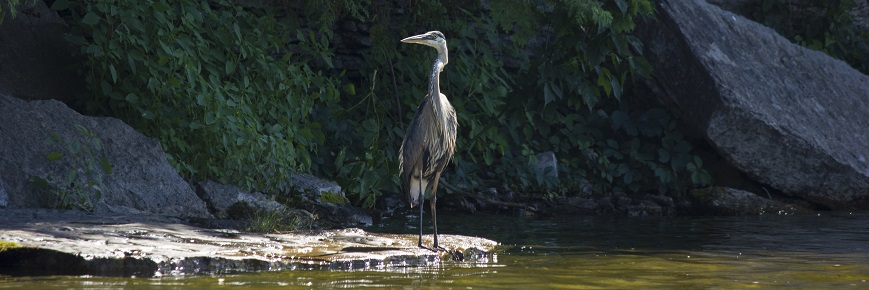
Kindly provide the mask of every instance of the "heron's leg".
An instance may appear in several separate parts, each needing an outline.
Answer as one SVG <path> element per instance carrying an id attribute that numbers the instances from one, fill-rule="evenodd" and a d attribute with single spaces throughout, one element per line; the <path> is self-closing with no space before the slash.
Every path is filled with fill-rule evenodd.
<path id="1" fill-rule="evenodd" d="M 432 190 L 430 204 L 432 213 L 433 233 L 433 249 L 439 249 L 437 230 L 436 206 L 437 192 L 438 185 L 440 174 L 440 172 L 435 174 Z"/>
<path id="2" fill-rule="evenodd" d="M 464 261 L 464 256 L 462 252 L 458 250 L 454 252 L 447 249 L 439 245 L 438 240 L 437 233 L 436 210 L 436 195 L 440 174 L 440 173 L 435 174 L 435 179 L 433 183 L 431 201 L 430 203 L 432 212 L 432 217 L 434 237 L 434 242 L 433 246 L 430 250 L 437 251 L 441 251 L 449 253 L 454 261 Z"/>
<path id="3" fill-rule="evenodd" d="M 419 229 L 420 231 L 418 245 L 419 247 L 424 248 L 423 243 L 422 245 L 423 225 L 423 215 L 424 193 L 424 189 L 422 185 L 423 171 L 421 166 L 420 169 L 419 176 L 420 180 L 418 183 L 419 187 L 419 191 L 420 195 L 418 200 L 419 200 L 420 215 L 419 220 L 420 218 L 420 224 Z"/>

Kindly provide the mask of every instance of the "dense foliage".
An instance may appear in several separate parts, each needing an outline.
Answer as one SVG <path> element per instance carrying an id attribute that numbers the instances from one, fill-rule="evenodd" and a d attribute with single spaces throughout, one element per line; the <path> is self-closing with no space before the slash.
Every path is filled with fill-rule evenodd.
<path id="1" fill-rule="evenodd" d="M 310 115 L 315 102 L 336 102 L 338 94 L 334 77 L 312 69 L 308 63 L 319 61 L 329 56 L 326 44 L 301 31 L 289 35 L 290 28 L 271 17 L 248 12 L 228 1 L 104 1 L 100 0 L 86 1 L 78 7 L 62 0 L 54 2 L 53 8 L 60 10 L 71 8 L 81 25 L 69 40 L 81 47 L 89 61 L 85 76 L 94 94 L 86 100 L 89 111 L 118 116 L 147 135 L 158 138 L 172 158 L 170 162 L 184 175 L 200 178 L 211 178 L 263 189 L 280 189 L 289 173 L 310 168 L 310 153 L 326 140 L 324 133 Z"/>
<path id="2" fill-rule="evenodd" d="M 638 18 L 651 16 L 652 8 L 649 1 L 499 1 L 485 5 L 469 3 L 455 4 L 421 1 L 408 6 L 389 4 L 350 6 L 345 3 L 336 3 L 326 11 L 346 11 L 344 16 L 370 27 L 371 49 L 364 55 L 367 66 L 361 70 L 362 79 L 349 83 L 361 89 L 359 94 L 343 94 L 339 111 L 323 111 L 314 115 L 336 120 L 329 128 L 337 146 L 321 147 L 318 170 L 341 181 L 368 206 L 382 189 L 397 191 L 397 151 L 406 126 L 425 91 L 429 67 L 435 53 L 428 47 L 399 44 L 398 39 L 437 28 L 446 34 L 450 48 L 450 60 L 442 76 L 442 88 L 458 111 L 459 127 L 455 165 L 445 175 L 447 182 L 454 185 L 511 186 L 520 190 L 562 194 L 606 192 L 616 187 L 626 191 L 658 190 L 666 192 L 709 183 L 709 175 L 702 168 L 702 161 L 690 152 L 692 147 L 676 129 L 676 123 L 664 110 L 619 103 L 619 99 L 631 89 L 634 81 L 648 73 L 648 65 L 639 55 L 643 45 L 630 34 Z M 545 171 L 528 168 L 538 152 L 553 151 L 559 159 L 560 180 L 549 178 Z M 337 17 L 300 13 L 296 15 L 298 23 L 313 23 L 328 35 L 342 26 Z M 295 11 L 308 11 L 302 3 Z"/>
<path id="3" fill-rule="evenodd" d="M 496 1 L 492 3 L 421 1 L 404 4 L 382 1 L 291 1 L 267 7 L 242 7 L 229 0 L 197 1 L 145 0 L 141 1 L 57 0 L 52 8 L 69 12 L 75 21 L 70 40 L 80 46 L 88 61 L 85 71 L 93 96 L 86 99 L 89 111 L 119 117 L 149 136 L 158 137 L 181 173 L 192 179 L 212 178 L 275 194 L 284 193 L 288 173 L 307 170 L 338 181 L 359 205 L 371 206 L 382 191 L 398 191 L 397 153 L 405 128 L 425 91 L 432 50 L 423 46 L 398 44 L 400 38 L 436 29 L 447 35 L 451 55 L 440 85 L 457 109 L 460 126 L 455 163 L 444 173 L 447 183 L 472 188 L 505 184 L 525 192 L 561 194 L 590 194 L 614 190 L 671 192 L 708 183 L 710 178 L 671 118 L 664 110 L 618 101 L 636 92 L 632 83 L 650 70 L 641 56 L 642 44 L 630 34 L 637 20 L 653 15 L 650 0 L 578 1 Z M 349 34 L 368 43 L 345 53 L 361 55 L 362 67 L 334 66 L 339 39 L 347 40 Z M 538 152 L 553 151 L 559 159 L 559 180 L 529 166 Z M 359 29 L 337 27 L 349 22 Z"/>

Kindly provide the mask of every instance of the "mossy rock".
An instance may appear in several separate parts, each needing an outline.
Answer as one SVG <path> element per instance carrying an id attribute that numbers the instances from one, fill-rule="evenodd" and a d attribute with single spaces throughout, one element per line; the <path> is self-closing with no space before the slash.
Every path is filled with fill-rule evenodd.
<path id="1" fill-rule="evenodd" d="M 14 242 L 4 241 L 0 240 L 0 252 L 6 251 L 6 250 L 15 248 L 19 248 L 22 247 L 18 244 Z"/>

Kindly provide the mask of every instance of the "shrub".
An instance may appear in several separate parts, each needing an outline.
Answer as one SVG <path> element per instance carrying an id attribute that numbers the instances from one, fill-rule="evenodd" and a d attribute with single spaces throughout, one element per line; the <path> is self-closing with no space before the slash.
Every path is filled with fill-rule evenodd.
<path id="1" fill-rule="evenodd" d="M 633 92 L 633 82 L 649 73 L 648 64 L 641 58 L 642 44 L 630 34 L 637 19 L 653 15 L 650 0 L 582 1 L 525 1 L 465 2 L 415 1 L 410 4 L 360 0 L 336 1 L 289 1 L 264 9 L 239 6 L 228 0 L 200 1 L 123 1 L 83 0 L 80 6 L 57 0 L 52 8 L 69 11 L 74 24 L 70 39 L 89 59 L 84 70 L 93 95 L 85 101 L 89 111 L 120 117 L 149 136 L 160 139 L 174 166 L 188 178 L 212 178 L 271 193 L 283 192 L 287 173 L 308 170 L 339 182 L 357 205 L 372 206 L 382 191 L 398 191 L 397 153 L 406 126 L 425 91 L 429 66 L 435 54 L 428 48 L 398 44 L 400 38 L 436 29 L 446 33 L 451 57 L 440 84 L 457 109 L 460 126 L 455 163 L 443 174 L 448 183 L 470 187 L 508 184 L 519 190 L 579 194 L 593 183 L 595 193 L 620 188 L 633 191 L 654 190 L 665 191 L 708 183 L 708 175 L 666 111 L 621 102 L 624 95 Z M 363 67 L 333 67 L 335 28 L 340 19 L 367 27 L 357 32 L 372 45 L 350 52 L 366 59 Z M 526 166 L 538 152 L 552 150 L 560 157 L 560 183 Z M 344 75 L 345 69 L 359 76 Z"/>
<path id="2" fill-rule="evenodd" d="M 229 1 L 171 1 L 167 0 L 121 1 L 86 0 L 79 7 L 61 0 L 53 4 L 54 9 L 71 11 L 78 24 L 70 38 L 87 58 L 86 78 L 93 95 L 85 100 L 89 111 L 120 117 L 145 134 L 159 139 L 171 158 L 170 162 L 185 176 L 212 179 L 270 191 L 280 190 L 289 173 L 309 170 L 310 156 L 326 140 L 319 123 L 310 121 L 314 103 L 337 101 L 337 83 L 334 77 L 312 69 L 309 63 L 328 61 L 331 53 L 324 43 L 304 31 L 291 29 L 263 11 L 247 11 Z"/>
<path id="3" fill-rule="evenodd" d="M 458 113 L 459 131 L 454 167 L 449 167 L 443 175 L 449 183 L 471 187 L 475 184 L 488 186 L 506 184 L 523 191 L 554 191 L 576 194 L 591 182 L 599 193 L 618 187 L 627 190 L 670 190 L 709 183 L 709 176 L 700 166 L 703 162 L 691 153 L 691 145 L 676 131 L 675 122 L 664 110 L 647 108 L 633 114 L 640 115 L 647 111 L 640 120 L 627 118 L 619 110 L 638 110 L 627 105 L 620 109 L 619 101 L 634 81 L 647 75 L 649 67 L 640 55 L 642 44 L 630 34 L 638 18 L 651 16 L 652 9 L 650 1 L 552 1 L 542 4 L 532 1 L 489 2 L 490 6 L 420 1 L 408 6 L 381 4 L 364 6 L 370 18 L 348 15 L 364 25 L 370 25 L 371 50 L 364 54 L 368 67 L 360 72 L 364 77 L 352 85 L 363 89 L 359 95 L 345 94 L 335 116 L 340 116 L 329 130 L 338 141 L 322 148 L 320 156 L 334 156 L 314 165 L 327 176 L 335 176 L 366 205 L 371 205 L 382 190 L 398 191 L 397 151 L 407 125 L 426 88 L 428 66 L 435 56 L 430 48 L 418 46 L 400 46 L 398 39 L 435 29 L 445 32 L 450 49 L 450 60 L 441 77 L 442 90 L 450 99 Z M 559 158 L 562 179 L 559 183 L 528 167 L 536 152 L 553 150 Z M 333 25 L 335 17 L 331 17 L 320 25 Z M 651 128 L 639 133 L 635 128 L 641 125 Z"/>

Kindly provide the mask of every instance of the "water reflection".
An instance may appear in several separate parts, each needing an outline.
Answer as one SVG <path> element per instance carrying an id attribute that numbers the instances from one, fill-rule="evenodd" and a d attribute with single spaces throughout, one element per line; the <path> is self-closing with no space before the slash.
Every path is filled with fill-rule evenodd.
<path id="1" fill-rule="evenodd" d="M 110 288 L 205 289 L 222 286 L 249 288 L 338 288 L 365 287 L 388 288 L 606 288 L 725 288 L 780 288 L 784 287 L 827 288 L 869 288 L 869 214 L 825 213 L 820 216 L 700 217 L 655 218 L 583 217 L 531 218 L 479 215 L 444 214 L 439 221 L 440 233 L 480 236 L 503 243 L 492 263 L 479 264 L 448 262 L 429 267 L 386 267 L 381 269 L 356 271 L 296 271 L 186 278 L 132 279 L 82 277 L 0 278 L 0 288 L 11 287 L 54 286 L 73 289 L 79 288 L 104 289 Z M 415 234 L 417 229 L 407 226 L 416 224 L 414 217 L 390 220 L 366 230 L 400 234 Z"/>
<path id="2" fill-rule="evenodd" d="M 651 217 L 631 218 L 609 217 L 563 217 L 539 219 L 531 218 L 518 218 L 506 219 L 502 216 L 483 216 L 479 215 L 453 216 L 444 220 L 441 232 L 481 236 L 495 240 L 507 245 L 534 247 L 542 250 L 548 247 L 556 251 L 596 248 L 700 251 L 709 250 L 734 250 L 773 251 L 827 253 L 869 253 L 869 214 L 827 213 L 820 216 L 768 216 L 746 217 L 679 217 L 665 218 Z M 381 226 L 384 231 L 393 231 L 392 221 Z"/>

